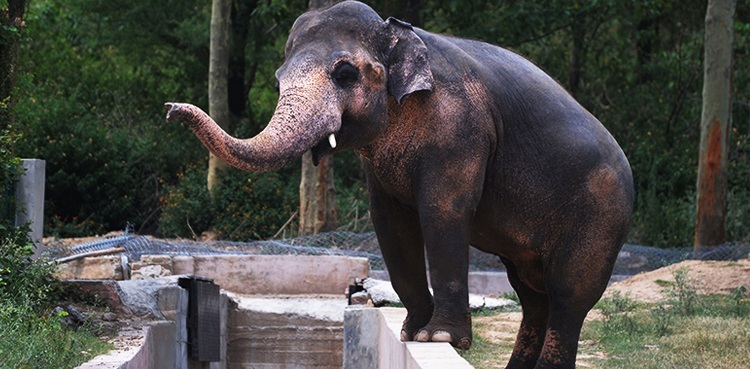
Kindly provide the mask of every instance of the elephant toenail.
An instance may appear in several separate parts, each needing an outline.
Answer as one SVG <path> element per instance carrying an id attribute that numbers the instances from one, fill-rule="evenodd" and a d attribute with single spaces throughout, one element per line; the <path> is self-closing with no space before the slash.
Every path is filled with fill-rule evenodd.
<path id="1" fill-rule="evenodd" d="M 429 333 L 425 330 L 420 330 L 415 337 L 415 340 L 421 342 L 425 342 L 429 341 Z"/>
<path id="2" fill-rule="evenodd" d="M 457 347 L 462 350 L 468 350 L 471 346 L 471 340 L 468 338 L 465 337 L 461 339 L 458 344 Z"/>
<path id="3" fill-rule="evenodd" d="M 410 340 L 408 336 L 406 331 L 405 330 L 401 330 L 400 336 L 400 340 L 403 342 L 411 341 Z"/>
<path id="4" fill-rule="evenodd" d="M 452 340 L 451 334 L 446 331 L 440 330 L 433 333 L 432 337 L 432 341 L 435 342 L 451 342 Z"/>

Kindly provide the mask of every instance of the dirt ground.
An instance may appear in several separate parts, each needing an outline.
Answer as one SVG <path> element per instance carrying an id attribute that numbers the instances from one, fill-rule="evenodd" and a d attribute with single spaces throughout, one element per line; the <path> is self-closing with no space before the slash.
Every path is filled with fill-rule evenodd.
<path id="1" fill-rule="evenodd" d="M 741 285 L 750 288 L 750 259 L 735 261 L 702 261 L 690 260 L 648 272 L 642 273 L 622 281 L 612 284 L 605 293 L 605 297 L 610 295 L 615 291 L 619 291 L 623 296 L 628 295 L 634 300 L 646 302 L 658 302 L 664 300 L 664 291 L 674 280 L 674 272 L 682 268 L 687 269 L 687 276 L 691 283 L 698 288 L 698 294 L 712 294 L 717 293 L 728 294 Z"/>

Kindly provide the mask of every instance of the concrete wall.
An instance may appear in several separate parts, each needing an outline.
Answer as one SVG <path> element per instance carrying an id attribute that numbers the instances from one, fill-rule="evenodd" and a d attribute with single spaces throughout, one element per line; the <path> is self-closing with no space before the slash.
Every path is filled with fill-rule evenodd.
<path id="1" fill-rule="evenodd" d="M 354 282 L 355 278 L 365 279 L 369 273 L 369 264 L 367 259 L 344 256 L 322 255 L 198 255 L 194 256 L 176 256 L 172 258 L 172 274 L 188 274 L 199 275 L 211 278 L 224 290 L 244 294 L 333 294 L 342 295 L 348 286 Z"/>
<path id="2" fill-rule="evenodd" d="M 406 310 L 402 308 L 367 308 L 356 306 L 350 306 L 345 311 L 343 368 L 412 369 L 467 369 L 473 367 L 456 353 L 449 343 L 435 343 L 401 342 L 400 337 L 401 324 L 406 316 Z"/>
<path id="3" fill-rule="evenodd" d="M 182 368 L 176 363 L 177 351 L 177 327 L 175 322 L 161 321 L 133 330 L 126 331 L 120 333 L 120 340 L 129 341 L 127 346 L 122 346 L 103 355 L 98 356 L 75 369 L 161 369 Z"/>
<path id="4" fill-rule="evenodd" d="M 300 296 L 291 298 L 278 298 L 243 296 L 230 294 L 229 310 L 227 367 L 233 369 L 288 369 L 341 368 L 343 345 L 343 323 L 346 300 L 342 298 L 317 298 Z"/>

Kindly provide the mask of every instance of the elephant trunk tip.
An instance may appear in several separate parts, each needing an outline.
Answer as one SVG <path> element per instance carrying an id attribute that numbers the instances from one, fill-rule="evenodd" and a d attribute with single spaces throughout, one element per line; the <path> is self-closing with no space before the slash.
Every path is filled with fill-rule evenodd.
<path id="1" fill-rule="evenodd" d="M 166 117 L 167 121 L 171 121 L 171 120 L 179 118 L 180 113 L 190 106 L 190 104 L 168 102 L 164 104 L 168 111 Z"/>

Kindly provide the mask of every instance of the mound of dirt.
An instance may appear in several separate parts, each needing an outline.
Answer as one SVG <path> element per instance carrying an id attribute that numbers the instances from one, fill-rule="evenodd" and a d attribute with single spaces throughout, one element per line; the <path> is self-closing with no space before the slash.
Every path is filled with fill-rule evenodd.
<path id="1" fill-rule="evenodd" d="M 622 281 L 612 284 L 605 293 L 605 297 L 611 296 L 616 290 L 623 296 L 628 296 L 634 300 L 646 302 L 658 302 L 664 299 L 666 289 L 673 285 L 675 280 L 674 276 L 676 271 L 682 269 L 686 270 L 689 283 L 697 288 L 698 294 L 728 294 L 740 286 L 750 287 L 750 259 L 735 261 L 705 261 L 689 260 L 648 272 L 641 273 Z"/>

